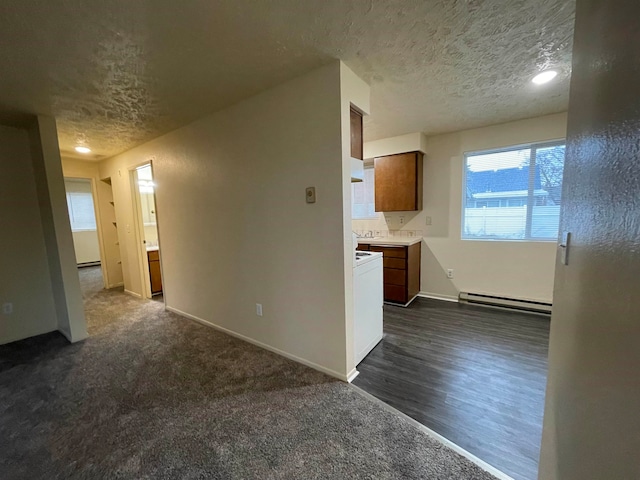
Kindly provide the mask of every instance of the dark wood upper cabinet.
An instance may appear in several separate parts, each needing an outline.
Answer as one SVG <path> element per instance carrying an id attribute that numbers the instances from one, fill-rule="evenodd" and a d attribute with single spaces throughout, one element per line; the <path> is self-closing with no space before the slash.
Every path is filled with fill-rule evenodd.
<path id="1" fill-rule="evenodd" d="M 374 158 L 375 176 L 375 211 L 381 212 L 404 211 L 414 211 L 422 209 L 423 169 L 423 154 L 419 151 Z"/>
<path id="2" fill-rule="evenodd" d="M 351 157 L 363 160 L 363 119 L 361 113 L 351 108 L 350 115 L 351 156 Z"/>

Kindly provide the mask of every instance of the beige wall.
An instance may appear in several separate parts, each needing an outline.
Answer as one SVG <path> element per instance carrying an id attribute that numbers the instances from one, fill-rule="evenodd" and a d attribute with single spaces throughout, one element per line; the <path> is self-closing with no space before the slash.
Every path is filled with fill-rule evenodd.
<path id="1" fill-rule="evenodd" d="M 73 342 L 85 339 L 87 335 L 86 323 L 71 231 L 55 119 L 51 117 L 37 116 L 29 128 L 30 150 L 33 162 L 37 193 L 50 273 L 50 277 L 57 316 L 58 330 Z"/>
<path id="2" fill-rule="evenodd" d="M 427 138 L 422 132 L 415 132 L 409 134 L 377 140 L 378 141 L 365 142 L 363 154 L 365 159 L 373 159 L 376 157 L 416 151 L 426 152 Z"/>
<path id="3" fill-rule="evenodd" d="M 79 264 L 96 262 L 100 262 L 100 252 L 97 231 L 95 230 L 85 230 L 81 231 L 76 231 L 72 232 L 76 263 Z"/>
<path id="4" fill-rule="evenodd" d="M 124 270 L 125 289 L 140 294 L 143 288 L 133 216 L 130 169 L 152 160 L 153 164 L 164 292 L 167 307 L 215 325 L 344 378 L 348 372 L 345 294 L 346 290 L 345 239 L 345 180 L 349 168 L 343 169 L 342 114 L 340 82 L 341 64 L 337 62 L 267 91 L 111 159 L 100 162 L 101 177 L 111 176 Z M 316 187 L 317 203 L 305 203 L 305 187 Z M 263 305 L 264 317 L 256 316 L 256 302 Z"/>
<path id="5" fill-rule="evenodd" d="M 47 117 L 34 117 L 29 127 L 24 129 L 0 127 L 0 207 L 4 228 L 0 240 L 0 304 L 13 303 L 13 314 L 2 314 L 0 325 L 0 343 L 5 343 L 52 331 L 57 329 L 71 341 L 86 339 L 86 326 L 70 228 L 57 140 L 55 121 Z"/>
<path id="6" fill-rule="evenodd" d="M 638 28 L 640 5 L 636 2 L 603 2 L 590 0 L 577 3 L 561 229 L 572 234 L 568 265 L 557 264 L 550 340 L 549 367 L 539 478 L 543 480 L 623 479 L 640 478 L 640 279 L 640 170 L 638 137 L 640 84 Z"/>
<path id="7" fill-rule="evenodd" d="M 390 222 L 380 213 L 375 220 L 360 220 L 352 222 L 354 230 L 411 230 L 423 233 L 421 275 L 421 291 L 428 294 L 455 299 L 460 291 L 495 294 L 503 296 L 552 302 L 556 242 L 461 241 L 461 223 L 463 156 L 465 152 L 564 138 L 566 133 L 566 114 L 558 114 L 499 125 L 441 135 L 427 137 L 424 165 L 424 199 L 423 210 L 419 212 L 385 213 Z M 447 279 L 446 269 L 454 269 L 454 279 Z M 399 215 L 406 217 L 404 227 L 399 226 Z M 426 225 L 426 217 L 431 217 L 431 225 Z"/>
<path id="8" fill-rule="evenodd" d="M 344 310 L 344 321 L 343 328 L 346 344 L 346 366 L 347 378 L 351 378 L 356 374 L 355 363 L 353 312 L 354 305 L 353 298 L 353 274 L 354 248 L 352 235 L 351 212 L 351 106 L 355 106 L 365 117 L 370 111 L 370 87 L 340 61 L 340 79 L 340 125 L 342 168 L 342 186 L 341 190 L 342 206 L 340 219 L 342 226 L 342 237 L 344 288 L 343 300 Z"/>
<path id="9" fill-rule="evenodd" d="M 0 214 L 3 224 L 0 245 L 0 305 L 8 302 L 13 303 L 13 314 L 4 316 L 0 310 L 0 343 L 5 343 L 56 330 L 57 320 L 42 226 L 29 145 L 28 134 L 25 130 L 0 126 Z"/>

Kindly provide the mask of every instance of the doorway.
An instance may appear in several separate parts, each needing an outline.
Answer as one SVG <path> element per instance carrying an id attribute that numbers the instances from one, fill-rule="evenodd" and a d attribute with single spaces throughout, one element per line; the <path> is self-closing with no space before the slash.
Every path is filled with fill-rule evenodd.
<path id="1" fill-rule="evenodd" d="M 102 251 L 99 234 L 93 181 L 89 178 L 64 177 L 66 198 L 76 260 L 83 290 L 101 288 L 105 282 L 102 267 Z"/>
<path id="2" fill-rule="evenodd" d="M 136 238 L 138 242 L 141 274 L 144 282 L 144 289 L 146 298 L 162 299 L 163 291 L 159 241 L 155 194 L 155 187 L 152 164 L 148 163 L 131 170 L 136 228 Z"/>

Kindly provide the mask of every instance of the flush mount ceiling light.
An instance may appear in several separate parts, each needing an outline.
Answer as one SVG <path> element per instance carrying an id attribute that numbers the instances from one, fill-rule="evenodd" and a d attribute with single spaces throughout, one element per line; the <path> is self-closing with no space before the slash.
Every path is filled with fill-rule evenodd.
<path id="1" fill-rule="evenodd" d="M 549 82 L 555 78 L 558 74 L 558 72 L 554 70 L 548 70 L 538 74 L 532 78 L 532 82 L 538 85 L 544 84 Z"/>
<path id="2" fill-rule="evenodd" d="M 81 146 L 76 146 L 75 149 L 78 153 L 87 154 L 91 152 L 91 149 L 87 148 L 89 147 Z"/>

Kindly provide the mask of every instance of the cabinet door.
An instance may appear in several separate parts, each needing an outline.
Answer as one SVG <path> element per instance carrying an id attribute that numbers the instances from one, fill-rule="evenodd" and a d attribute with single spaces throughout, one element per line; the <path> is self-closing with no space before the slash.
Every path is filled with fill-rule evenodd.
<path id="1" fill-rule="evenodd" d="M 422 175 L 422 154 L 418 152 L 407 153 L 375 158 L 375 211 L 389 212 L 394 211 L 413 211 L 421 209 Z"/>
<path id="2" fill-rule="evenodd" d="M 151 290 L 153 294 L 162 292 L 162 281 L 160 265 L 159 261 L 155 260 L 149 262 L 150 279 L 151 285 Z"/>
<path id="3" fill-rule="evenodd" d="M 351 157 L 363 160 L 363 122 L 362 115 L 352 108 L 350 111 L 350 125 L 351 147 Z"/>

